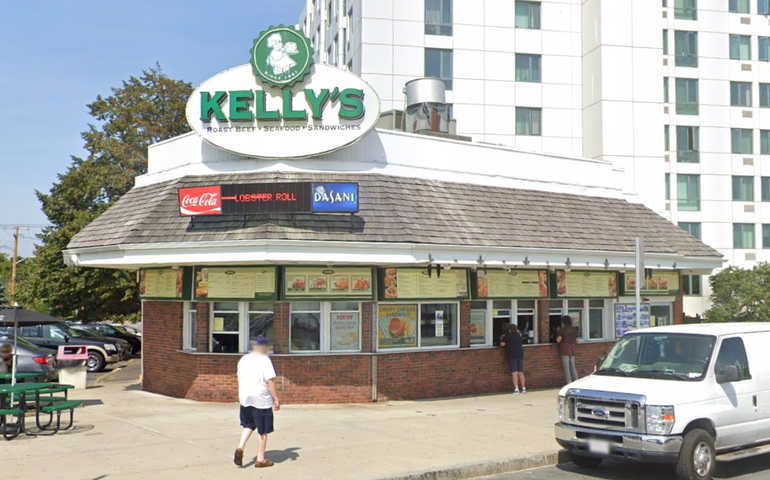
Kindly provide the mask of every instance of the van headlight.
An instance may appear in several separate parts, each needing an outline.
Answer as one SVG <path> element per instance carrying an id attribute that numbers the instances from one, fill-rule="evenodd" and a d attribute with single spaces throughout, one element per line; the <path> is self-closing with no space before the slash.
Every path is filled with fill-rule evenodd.
<path id="1" fill-rule="evenodd" d="M 565 417 L 565 397 L 563 396 L 558 396 L 557 401 L 558 420 L 563 421 Z"/>
<path id="2" fill-rule="evenodd" d="M 104 344 L 103 346 L 106 351 L 116 351 L 116 349 L 115 345 L 111 344 Z"/>
<path id="3" fill-rule="evenodd" d="M 666 435 L 670 434 L 673 428 L 675 420 L 675 412 L 673 406 L 646 406 L 646 432 L 650 434 L 657 434 Z"/>

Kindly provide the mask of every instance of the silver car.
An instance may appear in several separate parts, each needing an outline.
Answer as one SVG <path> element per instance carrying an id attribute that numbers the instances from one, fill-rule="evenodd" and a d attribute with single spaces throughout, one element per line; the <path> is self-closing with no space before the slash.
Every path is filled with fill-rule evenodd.
<path id="1" fill-rule="evenodd" d="M 37 381 L 57 379 L 58 374 L 55 356 L 49 351 L 41 349 L 23 338 L 17 337 L 17 353 L 18 357 L 17 370 L 20 372 L 39 372 L 46 375 Z M 13 347 L 14 341 L 13 334 L 9 333 L 0 333 L 0 344 L 9 344 Z"/>

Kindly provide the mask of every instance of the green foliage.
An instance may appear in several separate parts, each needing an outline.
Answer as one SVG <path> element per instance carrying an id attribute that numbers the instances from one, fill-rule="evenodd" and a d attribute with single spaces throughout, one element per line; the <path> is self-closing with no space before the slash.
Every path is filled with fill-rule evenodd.
<path id="1" fill-rule="evenodd" d="M 711 300 L 713 305 L 705 314 L 706 320 L 710 322 L 761 322 L 770 321 L 770 263 L 757 263 L 751 270 L 731 266 L 710 277 L 710 284 L 712 289 Z"/>
<path id="2" fill-rule="evenodd" d="M 36 192 L 50 224 L 39 236 L 43 243 L 35 249 L 35 259 L 24 263 L 25 289 L 19 291 L 19 303 L 29 308 L 44 305 L 44 311 L 63 318 L 92 321 L 109 319 L 116 320 L 134 320 L 139 318 L 140 308 L 135 272 L 128 271 L 66 267 L 61 253 L 75 235 L 132 188 L 136 176 L 147 172 L 147 148 L 152 144 L 190 131 L 185 116 L 185 105 L 193 87 L 187 82 L 171 79 L 157 65 L 143 72 L 140 77 L 131 77 L 107 97 L 98 96 L 88 107 L 90 114 L 98 121 L 82 134 L 88 154 L 86 158 L 73 157 L 67 172 L 60 175 L 48 193 Z"/>

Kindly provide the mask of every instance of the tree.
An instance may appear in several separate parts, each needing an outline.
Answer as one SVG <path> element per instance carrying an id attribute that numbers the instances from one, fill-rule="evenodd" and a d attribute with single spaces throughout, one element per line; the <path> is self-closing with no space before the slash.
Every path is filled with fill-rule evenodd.
<path id="1" fill-rule="evenodd" d="M 770 321 L 770 263 L 757 263 L 751 270 L 731 266 L 710 277 L 712 307 L 705 314 L 706 320 L 710 322 L 727 322 Z"/>
<path id="2" fill-rule="evenodd" d="M 147 172 L 147 148 L 152 144 L 190 131 L 185 116 L 185 104 L 193 88 L 190 83 L 169 78 L 157 65 L 142 72 L 140 77 L 131 77 L 107 97 L 100 96 L 88 106 L 89 112 L 96 120 L 82 135 L 88 154 L 86 158 L 72 157 L 72 162 L 66 173 L 61 174 L 48 193 L 36 192 L 50 223 L 38 237 L 43 242 L 35 250 L 35 260 L 28 263 L 28 278 L 33 284 L 24 296 L 27 301 L 42 300 L 51 314 L 64 318 L 90 321 L 110 319 L 125 320 L 138 318 L 140 310 L 135 272 L 115 270 L 66 267 L 61 253 L 74 236 L 132 188 L 136 176 Z"/>

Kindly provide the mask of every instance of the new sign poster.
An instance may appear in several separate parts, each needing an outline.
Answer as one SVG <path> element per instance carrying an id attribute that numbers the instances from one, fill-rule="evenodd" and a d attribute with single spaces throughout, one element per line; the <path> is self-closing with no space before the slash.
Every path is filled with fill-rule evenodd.
<path id="1" fill-rule="evenodd" d="M 484 344 L 485 342 L 486 310 L 471 310 L 470 315 L 470 336 L 471 344 Z"/>
<path id="2" fill-rule="evenodd" d="M 675 296 L 679 295 L 681 290 L 680 281 L 680 274 L 676 271 L 658 272 L 660 271 L 652 271 L 652 275 L 644 279 L 641 288 L 641 293 L 647 296 L 656 295 L 671 296 Z M 636 275 L 632 273 L 626 273 L 624 276 L 624 295 L 635 295 L 636 283 Z"/>
<path id="3" fill-rule="evenodd" d="M 556 293 L 558 298 L 610 298 L 618 296 L 618 281 L 617 272 L 575 271 L 569 272 L 562 270 L 556 272 Z"/>
<path id="4" fill-rule="evenodd" d="M 417 304 L 408 305 L 388 304 L 379 303 L 377 307 L 377 327 L 378 349 L 401 348 L 412 348 L 417 346 Z"/>
<path id="5" fill-rule="evenodd" d="M 387 268 L 381 271 L 382 283 L 381 281 L 382 298 L 387 299 L 465 299 L 469 297 L 467 269 L 460 269 L 442 270 L 440 274 L 434 270 L 430 275 L 427 269 L 417 268 Z"/>
<path id="6" fill-rule="evenodd" d="M 438 309 L 435 313 L 435 337 L 444 337 L 444 312 Z"/>
<path id="7" fill-rule="evenodd" d="M 190 285 L 191 267 L 186 267 L 182 268 L 164 268 L 140 269 L 140 297 L 144 299 L 155 299 L 186 300 L 190 300 Z"/>
<path id="8" fill-rule="evenodd" d="M 549 294 L 548 285 L 548 273 L 544 270 L 517 270 L 508 271 L 502 270 L 479 270 L 475 275 L 475 298 L 501 298 L 505 299 L 520 298 L 547 298 Z"/>
<path id="9" fill-rule="evenodd" d="M 331 351 L 360 351 L 360 325 L 358 312 L 332 312 L 330 321 L 331 325 Z"/>
<path id="10" fill-rule="evenodd" d="M 646 328 L 651 326 L 651 309 L 649 303 L 641 303 L 640 325 L 637 325 L 636 312 L 636 304 L 615 304 L 615 323 L 616 337 L 620 337 L 630 331 L 640 328 Z"/>
<path id="11" fill-rule="evenodd" d="M 276 267 L 197 267 L 195 274 L 195 298 L 213 300 L 270 300 L 276 298 Z"/>
<path id="12" fill-rule="evenodd" d="M 284 297 L 289 298 L 341 298 L 339 297 L 368 299 L 373 297 L 372 274 L 372 269 L 351 267 L 344 268 L 292 267 L 286 267 L 284 271 Z"/>

